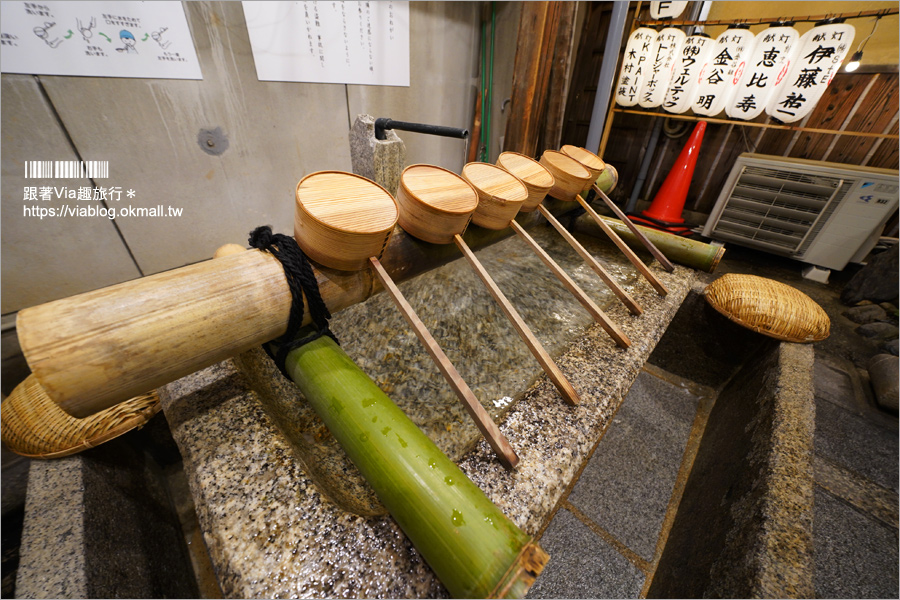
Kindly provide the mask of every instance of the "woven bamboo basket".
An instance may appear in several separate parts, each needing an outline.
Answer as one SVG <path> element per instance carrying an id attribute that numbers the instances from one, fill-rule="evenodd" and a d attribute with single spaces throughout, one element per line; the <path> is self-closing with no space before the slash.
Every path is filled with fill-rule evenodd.
<path id="1" fill-rule="evenodd" d="M 419 164 L 407 167 L 401 175 L 397 198 L 399 209 L 399 223 L 402 228 L 415 237 L 431 243 L 442 244 L 452 243 L 454 234 L 463 234 L 479 202 L 476 192 L 469 183 L 451 171 L 436 166 Z"/>
<path id="2" fill-rule="evenodd" d="M 564 145 L 561 149 L 562 153 L 576 160 L 580 163 L 589 171 L 591 176 L 590 180 L 583 190 L 583 193 L 590 189 L 591 185 L 596 181 L 606 166 L 603 160 L 597 155 L 583 148 L 571 145 Z"/>
<path id="3" fill-rule="evenodd" d="M 556 181 L 548 194 L 562 201 L 574 201 L 576 195 L 580 194 L 592 181 L 591 174 L 586 167 L 576 160 L 558 151 L 548 150 L 541 155 L 540 164 L 544 165 L 553 176 Z"/>
<path id="4" fill-rule="evenodd" d="M 508 227 L 510 222 L 515 216 L 529 195 L 524 183 L 504 169 L 492 164 L 480 162 L 475 162 L 464 165 L 461 176 L 474 187 L 478 195 L 478 205 L 472 219 L 475 224 L 488 229 L 499 230 Z"/>
<path id="5" fill-rule="evenodd" d="M 143 425 L 162 408 L 156 391 L 129 399 L 88 417 L 80 419 L 71 416 L 63 410 L 50 398 L 34 375 L 29 375 L 10 395 L 2 404 L 2 441 L 13 451 L 26 457 L 46 459 L 68 456 L 97 446 Z"/>
<path id="6" fill-rule="evenodd" d="M 507 151 L 500 154 L 496 164 L 516 177 L 524 184 L 528 191 L 528 196 L 520 208 L 520 212 L 532 212 L 542 202 L 555 183 L 554 177 L 543 165 L 531 158 L 519 153 Z"/>
<path id="7" fill-rule="evenodd" d="M 398 220 L 399 210 L 396 202 L 387 190 L 370 180 L 355 174 L 336 171 L 321 171 L 306 176 L 298 184 L 296 192 L 296 205 L 294 231 L 296 239 L 302 250 L 315 261 L 327 267 L 350 271 L 361 270 L 368 267 L 368 259 L 373 256 L 380 257 Z"/>
<path id="8" fill-rule="evenodd" d="M 803 343 L 819 341 L 828 337 L 830 332 L 830 319 L 823 309 L 807 295 L 788 285 L 758 276 L 739 274 L 726 274 L 715 281 L 706 288 L 705 297 L 713 308 L 734 322 L 762 334 L 784 341 Z"/>

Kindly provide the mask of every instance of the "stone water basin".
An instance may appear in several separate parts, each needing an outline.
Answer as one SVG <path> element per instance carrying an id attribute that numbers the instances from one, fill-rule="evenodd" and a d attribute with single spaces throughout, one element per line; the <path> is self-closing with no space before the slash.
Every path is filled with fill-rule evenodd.
<path id="1" fill-rule="evenodd" d="M 555 231 L 539 225 L 529 232 L 632 340 L 632 347 L 620 350 L 528 248 L 514 237 L 479 251 L 478 256 L 583 398 L 577 408 L 566 405 L 467 264 L 458 260 L 401 284 L 400 288 L 521 457 L 515 473 L 503 469 L 390 300 L 383 294 L 337 314 L 331 324 L 347 352 L 466 474 L 525 532 L 536 534 L 599 437 L 693 283 L 695 272 L 679 266 L 672 275 L 653 265 L 670 293 L 660 298 L 615 248 L 588 236 L 579 238 L 645 310 L 641 316 L 631 315 Z M 203 533 L 225 596 L 252 597 L 311 596 L 435 597 L 447 593 L 374 497 L 322 424 L 258 349 L 174 382 L 162 390 L 164 410 L 182 454 Z"/>

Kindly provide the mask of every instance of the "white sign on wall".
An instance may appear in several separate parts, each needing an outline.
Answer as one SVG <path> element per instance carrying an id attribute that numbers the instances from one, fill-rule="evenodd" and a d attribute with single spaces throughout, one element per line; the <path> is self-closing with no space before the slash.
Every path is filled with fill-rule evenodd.
<path id="1" fill-rule="evenodd" d="M 143 2 L 125 2 L 82 1 L 70 2 L 46 1 L 24 2 L 5 1 L 0 4 L 0 71 L 8 73 L 110 77 L 181 79 L 203 79 L 182 3 L 177 1 Z"/>
<path id="2" fill-rule="evenodd" d="M 392 1 L 324 1 L 276 2 L 260 1 L 242 2 L 258 78 L 262 81 L 274 81 L 409 86 L 409 6 L 406 2 Z"/>
<path id="3" fill-rule="evenodd" d="M 651 11 L 651 18 L 656 20 L 661 19 L 678 17 L 684 10 L 688 3 L 687 1 L 654 1 L 650 3 Z"/>
<path id="4" fill-rule="evenodd" d="M 639 101 L 639 105 L 644 108 L 652 108 L 660 106 L 664 99 L 682 46 L 687 36 L 681 29 L 673 28 L 664 28 L 657 36 L 655 46 L 656 54 L 650 65 L 649 75 L 643 80 Z"/>
<path id="5" fill-rule="evenodd" d="M 764 111 L 778 84 L 783 80 L 791 65 L 798 47 L 799 34 L 793 27 L 785 26 L 769 27 L 757 35 L 754 50 L 748 55 L 748 59 L 738 64 L 735 73 L 735 78 L 739 78 L 731 100 L 727 103 L 725 109 L 728 117 L 746 120 L 754 119 Z"/>
<path id="6" fill-rule="evenodd" d="M 767 114 L 785 123 L 795 122 L 806 116 L 815 106 L 839 69 L 853 42 L 855 29 L 852 25 L 844 23 L 835 23 L 815 27 L 803 35 L 798 44 L 799 48 L 796 59 L 781 84 L 776 90 L 766 109 Z"/>

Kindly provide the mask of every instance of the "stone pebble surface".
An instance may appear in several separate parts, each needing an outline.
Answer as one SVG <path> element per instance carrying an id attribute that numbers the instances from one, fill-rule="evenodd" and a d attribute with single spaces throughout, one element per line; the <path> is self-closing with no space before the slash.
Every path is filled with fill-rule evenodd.
<path id="1" fill-rule="evenodd" d="M 464 261 L 456 261 L 400 286 L 476 394 L 500 421 L 500 428 L 521 458 L 517 472 L 506 472 L 476 431 L 405 323 L 389 326 L 389 315 L 397 312 L 383 294 L 337 315 L 333 323 L 345 349 L 385 390 L 514 523 L 533 536 L 538 531 L 587 457 L 697 277 L 694 271 L 679 266 L 671 275 L 654 263 L 651 267 L 670 292 L 665 298 L 658 296 L 615 249 L 591 238 L 581 239 L 644 309 L 644 315 L 632 317 L 572 251 L 555 244 L 549 228 L 535 227 L 531 233 L 633 341 L 630 349 L 619 349 L 561 287 L 538 259 L 518 240 L 512 237 L 477 254 L 550 352 L 583 399 L 578 407 L 567 406 L 489 298 L 473 274 L 466 280 Z M 274 395 L 250 383 L 260 372 L 249 367 L 245 355 L 213 366 L 161 388 L 163 407 L 181 452 L 203 532 L 222 589 L 227 597 L 446 597 L 446 591 L 390 516 L 355 514 L 333 500 L 336 493 L 312 478 L 330 471 L 333 480 L 350 479 L 355 468 L 336 461 L 316 474 L 306 465 L 328 454 L 327 449 L 304 458 L 296 439 L 313 447 L 330 436 L 316 429 L 283 432 L 286 423 L 263 397 Z M 450 334 L 452 327 L 480 327 L 479 335 Z M 368 345 L 360 327 L 372 330 Z M 350 499 L 368 487 L 361 483 Z"/>

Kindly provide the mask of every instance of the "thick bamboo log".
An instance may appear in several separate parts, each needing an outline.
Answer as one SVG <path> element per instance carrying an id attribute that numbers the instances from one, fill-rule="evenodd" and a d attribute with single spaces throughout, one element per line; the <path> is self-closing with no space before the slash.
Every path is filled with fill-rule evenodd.
<path id="1" fill-rule="evenodd" d="M 631 232 L 660 263 L 664 269 L 671 273 L 674 271 L 674 265 L 665 256 L 637 227 L 609 198 L 595 183 L 592 187 L 607 206 L 628 228 Z"/>
<path id="2" fill-rule="evenodd" d="M 672 261 L 692 268 L 712 273 L 716 268 L 725 252 L 725 248 L 678 236 L 638 225 L 637 228 Z M 642 249 L 643 245 L 631 232 L 627 226 L 620 220 L 600 215 L 601 219 L 634 249 Z M 574 220 L 572 227 L 573 231 L 597 237 L 605 238 L 597 225 L 589 215 L 585 214 Z"/>
<path id="3" fill-rule="evenodd" d="M 160 386 L 282 335 L 286 329 L 291 299 L 281 264 L 271 255 L 254 250 L 207 261 L 25 309 L 16 318 L 20 345 L 31 369 L 51 398 L 72 416 L 83 417 Z M 440 245 L 423 242 L 396 228 L 380 261 L 391 278 L 398 283 L 461 257 L 453 244 Z M 322 297 L 332 314 L 361 301 L 382 290 L 370 269 L 352 272 L 315 267 Z M 483 248 L 514 234 L 510 227 L 498 231 L 469 226 L 464 238 L 471 249 Z M 536 212 L 517 216 L 517 220 L 525 229 L 542 222 Z M 571 209 L 572 205 L 546 200 L 559 215 Z"/>
<path id="4" fill-rule="evenodd" d="M 523 597 L 548 560 L 547 554 L 511 521 L 484 494 L 378 387 L 329 337 L 322 337 L 291 352 L 286 362 L 288 373 L 418 551 L 455 598 L 476 598 Z"/>

